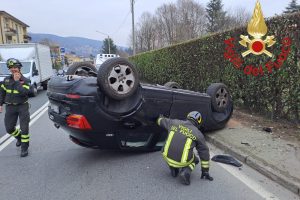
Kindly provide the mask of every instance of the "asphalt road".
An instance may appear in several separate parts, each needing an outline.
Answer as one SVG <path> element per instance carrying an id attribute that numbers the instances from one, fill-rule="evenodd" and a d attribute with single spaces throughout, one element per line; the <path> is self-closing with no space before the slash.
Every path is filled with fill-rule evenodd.
<path id="1" fill-rule="evenodd" d="M 62 129 L 55 129 L 46 112 L 30 126 L 31 131 L 30 154 L 25 158 L 20 158 L 20 149 L 15 146 L 15 140 L 3 149 L 0 153 L 0 199 L 11 200 L 28 200 L 37 199 L 46 200 L 50 199 L 61 200 L 93 199 L 118 200 L 135 199 L 139 200 L 180 199 L 197 200 L 201 199 L 230 200 L 243 200 L 278 199 L 291 200 L 300 198 L 292 193 L 249 168 L 245 166 L 240 170 L 234 167 L 213 162 L 211 164 L 211 175 L 216 179 L 212 182 L 199 179 L 201 172 L 198 165 L 192 175 L 191 186 L 182 186 L 179 180 L 171 177 L 168 169 L 159 152 L 149 153 L 127 153 L 116 151 L 94 150 L 81 147 L 74 144 L 69 140 L 67 135 Z M 218 149 L 211 147 L 213 153 L 219 153 Z"/>
<path id="2" fill-rule="evenodd" d="M 29 98 L 30 108 L 30 114 L 32 114 L 37 110 L 44 104 L 48 101 L 48 99 L 46 95 L 46 91 L 39 89 L 38 91 L 38 95 L 35 97 L 33 97 Z M 4 110 L 3 113 L 0 113 L 0 137 L 1 137 L 6 134 L 6 132 L 4 124 L 5 109 L 5 105 L 3 106 Z"/>

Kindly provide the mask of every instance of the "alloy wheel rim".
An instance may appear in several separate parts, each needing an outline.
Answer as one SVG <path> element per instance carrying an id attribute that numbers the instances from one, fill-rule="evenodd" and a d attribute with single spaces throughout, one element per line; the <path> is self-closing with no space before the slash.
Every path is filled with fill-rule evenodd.
<path id="1" fill-rule="evenodd" d="M 114 66 L 109 74 L 108 79 L 109 86 L 113 89 L 113 91 L 117 93 L 118 94 L 125 94 L 131 91 L 133 87 L 135 82 L 135 78 L 132 71 L 131 67 L 130 67 L 126 65 L 118 65 Z"/>
<path id="2" fill-rule="evenodd" d="M 216 102 L 218 107 L 221 108 L 225 108 L 227 106 L 228 102 L 229 95 L 228 94 L 227 90 L 224 88 L 220 88 L 216 93 Z"/>

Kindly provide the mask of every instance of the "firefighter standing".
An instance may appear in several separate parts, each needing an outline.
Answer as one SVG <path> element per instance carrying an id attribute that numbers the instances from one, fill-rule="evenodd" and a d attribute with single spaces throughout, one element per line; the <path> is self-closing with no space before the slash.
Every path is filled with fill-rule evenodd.
<path id="1" fill-rule="evenodd" d="M 5 78 L 1 85 L 0 92 L 0 112 L 2 112 L 2 106 L 5 102 L 6 105 L 5 122 L 6 131 L 17 139 L 16 147 L 21 146 L 21 157 L 25 157 L 28 155 L 29 139 L 29 125 L 30 117 L 29 110 L 28 97 L 30 89 L 30 81 L 22 75 L 20 70 L 22 65 L 17 59 L 9 58 L 6 63 L 12 75 Z M 20 129 L 16 128 L 16 125 L 18 117 L 20 122 Z"/>
<path id="2" fill-rule="evenodd" d="M 179 176 L 183 184 L 190 185 L 190 176 L 195 167 L 199 162 L 199 160 L 193 152 L 194 146 L 198 152 L 199 156 L 201 160 L 201 164 L 202 172 L 201 179 L 205 178 L 211 181 L 214 179 L 209 175 L 209 161 L 210 159 L 209 150 L 205 142 L 204 136 L 199 129 L 202 122 L 202 117 L 200 113 L 196 111 L 192 111 L 187 116 L 187 120 L 185 121 L 175 119 L 171 119 L 160 117 L 157 120 L 158 125 L 168 130 L 169 135 L 164 146 L 162 155 L 165 160 L 169 166 L 171 171 L 171 175 L 175 177 Z"/>

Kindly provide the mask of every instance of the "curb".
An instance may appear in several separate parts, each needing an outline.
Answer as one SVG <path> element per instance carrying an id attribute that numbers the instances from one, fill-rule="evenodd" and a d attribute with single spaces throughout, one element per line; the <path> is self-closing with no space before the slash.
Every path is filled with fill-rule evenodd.
<path id="1" fill-rule="evenodd" d="M 268 166 L 267 162 L 258 160 L 254 157 L 250 156 L 246 154 L 240 150 L 224 142 L 209 134 L 208 133 L 205 137 L 208 142 L 223 150 L 226 154 L 230 154 L 231 155 L 242 162 L 246 164 L 260 173 L 264 175 L 287 189 L 300 196 L 300 183 L 294 181 L 291 176 L 291 178 L 283 175 L 278 171 L 269 166 Z"/>

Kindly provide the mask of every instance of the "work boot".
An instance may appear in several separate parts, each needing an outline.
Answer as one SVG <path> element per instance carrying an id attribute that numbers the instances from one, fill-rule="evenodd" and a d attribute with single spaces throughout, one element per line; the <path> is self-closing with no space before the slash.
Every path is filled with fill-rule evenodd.
<path id="1" fill-rule="evenodd" d="M 22 143 L 21 146 L 21 157 L 25 157 L 28 156 L 28 146 L 30 146 L 26 143 Z"/>
<path id="2" fill-rule="evenodd" d="M 21 145 L 21 137 L 17 137 L 16 140 L 17 138 L 16 147 L 20 147 Z"/>
<path id="3" fill-rule="evenodd" d="M 179 169 L 178 168 L 170 167 L 170 169 L 172 177 L 177 177 L 179 172 Z"/>
<path id="4" fill-rule="evenodd" d="M 181 169 L 179 176 L 182 183 L 186 185 L 190 185 L 190 181 L 191 169 L 189 167 L 185 167 Z"/>

